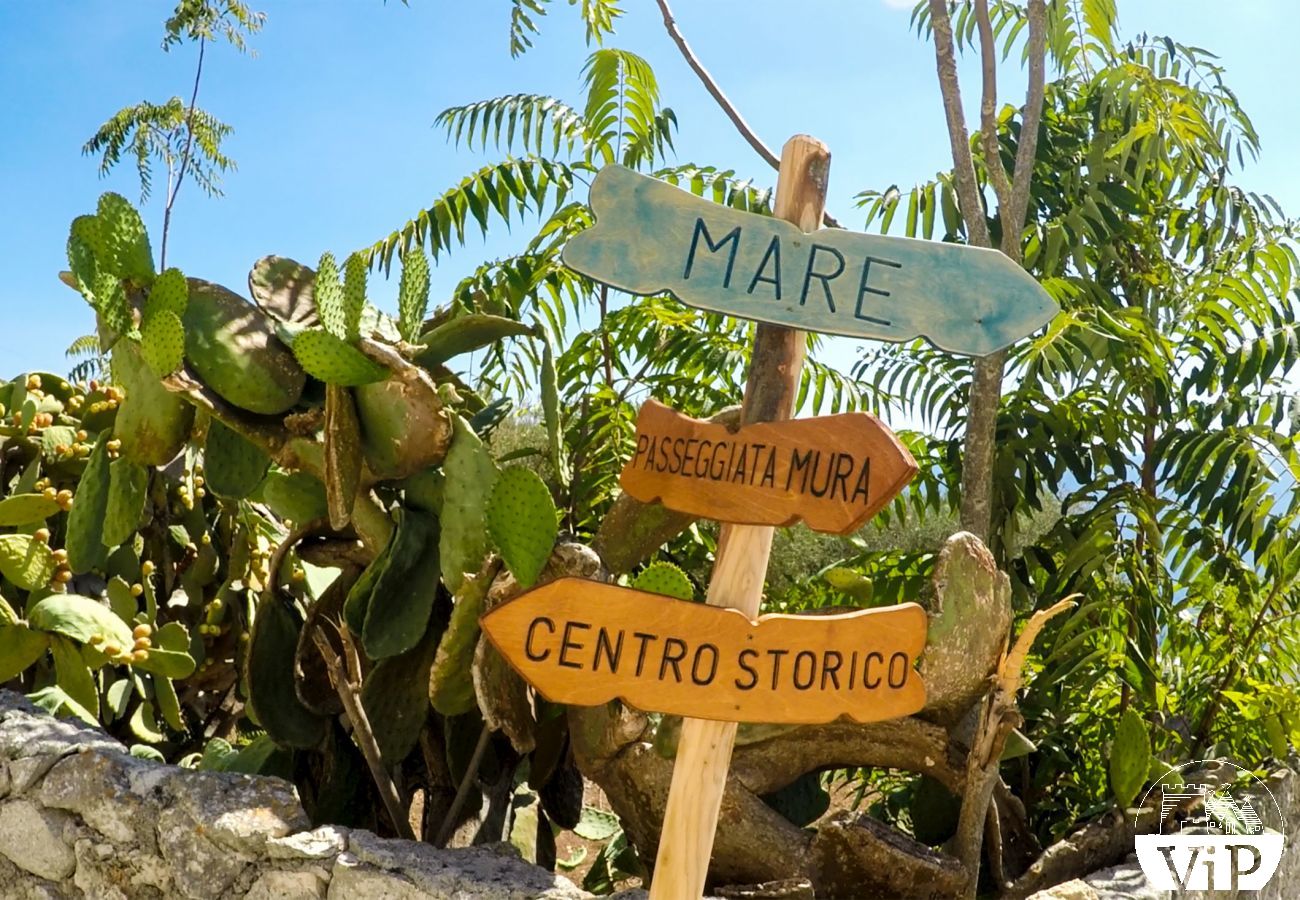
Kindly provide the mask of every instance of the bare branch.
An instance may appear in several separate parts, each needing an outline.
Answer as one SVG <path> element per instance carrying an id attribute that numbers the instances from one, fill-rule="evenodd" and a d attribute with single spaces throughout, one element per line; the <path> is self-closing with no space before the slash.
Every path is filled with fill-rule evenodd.
<path id="1" fill-rule="evenodd" d="M 982 69 L 981 126 L 980 130 L 986 169 L 998 200 L 1000 212 L 1004 217 L 1008 215 L 1011 190 L 1011 184 L 1001 163 L 997 130 L 997 58 L 995 41 L 989 17 L 988 0 L 975 0 L 975 11 L 980 43 Z"/>
<path id="2" fill-rule="evenodd" d="M 1021 259 L 1020 233 L 1024 226 L 1027 213 L 1039 130 L 1045 97 L 1045 54 L 1047 13 L 1045 0 L 1029 0 L 1028 9 L 1028 81 L 1025 104 L 1012 184 L 1009 218 L 1015 227 L 1010 229 L 1004 225 L 1002 251 L 1016 261 Z"/>
<path id="3" fill-rule="evenodd" d="M 677 25 L 673 14 L 666 0 L 656 0 L 662 15 L 665 28 L 687 63 L 747 143 L 774 169 L 779 169 L 780 162 L 779 156 L 771 150 L 753 130 L 693 52 Z M 828 227 L 837 228 L 842 226 L 830 213 L 823 212 L 823 223 Z"/>
<path id="4" fill-rule="evenodd" d="M 959 205 L 967 226 L 969 243 L 982 247 L 991 246 L 983 204 L 970 150 L 970 140 L 962 106 L 960 86 L 955 59 L 951 21 L 946 0 L 929 0 L 935 46 L 936 66 L 950 140 Z"/>
<path id="5" fill-rule="evenodd" d="M 353 728 L 353 732 L 394 826 L 401 838 L 415 840 L 406 810 L 386 766 L 362 704 L 357 685 L 350 680 L 334 648 L 323 634 L 318 630 L 313 632 L 312 637 L 326 665 L 328 673 Z M 339 628 L 338 633 L 346 641 L 345 629 Z"/>

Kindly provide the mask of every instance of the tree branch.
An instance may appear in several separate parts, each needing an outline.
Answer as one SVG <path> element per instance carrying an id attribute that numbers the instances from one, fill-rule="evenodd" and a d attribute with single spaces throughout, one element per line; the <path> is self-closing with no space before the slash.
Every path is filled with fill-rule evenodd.
<path id="1" fill-rule="evenodd" d="M 666 0 L 656 0 L 662 15 L 665 28 L 686 62 L 746 142 L 774 169 L 779 169 L 780 161 L 779 156 L 771 150 L 753 130 L 693 52 L 677 25 L 673 14 Z M 823 212 L 822 220 L 826 227 L 839 228 L 841 224 L 829 213 Z"/>
<path id="2" fill-rule="evenodd" d="M 929 0 L 935 44 L 936 66 L 950 140 L 950 144 L 954 165 L 959 206 L 967 225 L 969 243 L 982 247 L 991 246 L 983 204 L 970 150 L 970 140 L 962 106 L 960 85 L 956 66 L 950 16 L 946 0 Z M 981 538 L 986 536 L 976 531 Z"/>
<path id="3" fill-rule="evenodd" d="M 1047 14 L 1045 0 L 1028 0 L 1028 82 L 1019 143 L 1017 150 L 1008 217 L 1015 228 L 1008 228 L 1004 217 L 1002 250 L 1018 262 L 1021 258 L 1020 234 L 1024 227 L 1028 208 L 1033 169 L 1045 95 L 1046 20 Z"/>
<path id="4" fill-rule="evenodd" d="M 997 59 L 995 41 L 989 17 L 988 0 L 975 0 L 975 11 L 980 43 L 982 68 L 981 127 L 980 131 L 985 160 L 985 167 L 998 200 L 1000 210 L 1005 217 L 1008 213 L 1011 195 L 1011 184 L 1001 162 L 997 129 Z"/>
<path id="5" fill-rule="evenodd" d="M 186 117 L 186 141 L 182 154 L 181 162 L 173 185 L 169 174 L 169 190 L 164 212 L 164 219 L 161 243 L 159 269 L 166 269 L 166 262 L 169 230 L 172 210 L 175 200 L 187 172 L 194 136 L 193 124 L 205 53 L 205 38 L 199 37 L 199 52 L 192 94 Z"/>

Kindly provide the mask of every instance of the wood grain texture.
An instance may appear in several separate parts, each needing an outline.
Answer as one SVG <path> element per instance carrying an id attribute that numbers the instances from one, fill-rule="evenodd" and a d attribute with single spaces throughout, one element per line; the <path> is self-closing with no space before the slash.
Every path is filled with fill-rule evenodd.
<path id="1" fill-rule="evenodd" d="M 651 900 L 678 900 L 703 896 L 736 730 L 736 723 L 688 717 L 684 719 L 650 888 Z M 806 340 L 804 332 L 761 322 L 757 328 L 742 410 L 742 424 L 789 418 L 793 410 Z M 709 605 L 734 608 L 752 620 L 758 613 L 773 536 L 772 526 L 722 525 L 707 597 Z M 831 154 L 824 143 L 806 135 L 795 135 L 782 148 L 774 215 L 803 232 L 816 231 L 823 217 Z"/>
<path id="2" fill-rule="evenodd" d="M 685 416 L 652 399 L 643 404 L 637 422 L 636 450 L 623 469 L 620 480 L 624 491 L 643 502 L 659 502 L 671 510 L 734 524 L 785 526 L 802 520 L 815 531 L 844 534 L 854 531 L 900 493 L 918 471 L 914 458 L 890 430 L 871 414 L 859 413 L 746 425 L 736 429 Z"/>
<path id="3" fill-rule="evenodd" d="M 818 724 L 844 717 L 863 723 L 909 715 L 925 707 L 925 688 L 914 664 L 926 641 L 927 616 L 919 605 L 911 604 L 822 616 L 768 615 L 754 620 L 739 612 L 583 579 L 563 578 L 528 592 L 483 616 L 482 626 L 492 644 L 533 687 L 552 702 L 591 706 L 620 698 L 645 711 L 719 720 L 787 724 Z"/>
<path id="4" fill-rule="evenodd" d="M 893 341 L 926 337 L 940 349 L 980 357 L 1003 348 L 1045 326 L 1059 311 L 1055 302 L 1030 274 L 1002 253 L 982 247 L 819 228 L 820 219 L 805 226 L 712 203 L 666 183 L 614 164 L 602 169 L 592 184 L 590 202 L 598 222 L 569 241 L 561 255 L 566 265 L 601 282 L 634 294 L 648 295 L 666 291 L 696 308 L 818 332 Z"/>

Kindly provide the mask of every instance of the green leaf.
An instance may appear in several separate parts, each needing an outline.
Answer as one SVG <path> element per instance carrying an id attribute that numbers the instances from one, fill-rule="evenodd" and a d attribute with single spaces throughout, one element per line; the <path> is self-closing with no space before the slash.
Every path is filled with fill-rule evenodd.
<path id="1" fill-rule="evenodd" d="M 175 680 L 182 680 L 193 674 L 198 666 L 188 651 L 180 652 L 162 649 L 156 646 L 149 649 L 147 658 L 133 661 L 133 667 L 156 675 Z"/>
<path id="2" fill-rule="evenodd" d="M 1110 782 L 1113 796 L 1121 809 L 1129 808 L 1145 781 L 1150 765 L 1151 753 L 1147 725 L 1140 715 L 1130 706 L 1121 718 L 1111 750 L 1109 766 Z"/>
<path id="3" fill-rule="evenodd" d="M 118 458 L 109 464 L 110 486 L 102 524 L 101 543 L 106 547 L 115 547 L 129 540 L 140 523 L 146 501 L 148 497 L 149 469 L 124 458 Z"/>
<path id="4" fill-rule="evenodd" d="M 355 342 L 359 336 L 359 326 L 365 305 L 367 273 L 365 260 L 360 254 L 350 254 L 345 263 L 343 294 L 343 322 L 344 334 L 339 336 L 351 342 Z"/>
<path id="5" fill-rule="evenodd" d="M 533 470 L 514 466 L 502 472 L 497 479 L 487 507 L 487 523 L 489 533 L 507 566 L 521 587 L 528 588 L 534 584 L 552 552 L 558 530 L 557 511 L 549 490 Z"/>
<path id="6" fill-rule="evenodd" d="M 344 288 L 340 280 L 337 264 L 332 253 L 324 252 L 319 260 L 314 287 L 314 295 L 318 314 L 322 325 L 327 332 L 342 341 L 348 339 L 347 307 L 344 295 Z"/>

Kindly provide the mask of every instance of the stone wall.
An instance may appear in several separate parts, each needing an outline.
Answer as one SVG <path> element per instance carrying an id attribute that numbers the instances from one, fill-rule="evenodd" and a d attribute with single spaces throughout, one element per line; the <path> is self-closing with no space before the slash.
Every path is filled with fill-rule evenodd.
<path id="1" fill-rule="evenodd" d="M 507 847 L 442 850 L 416 842 L 382 839 L 366 831 L 327 827 L 311 830 L 292 785 L 275 778 L 187 770 L 132 757 L 120 743 L 75 721 L 52 719 L 16 694 L 0 691 L 0 898 L 197 898 L 244 897 L 259 900 L 406 898 L 585 898 L 591 896 L 566 880 L 522 861 Z"/>
<path id="2" fill-rule="evenodd" d="M 76 721 L 52 719 L 18 695 L 0 690 L 0 900 L 88 897 L 98 900 L 241 897 L 257 900 L 370 900 L 550 898 L 573 900 L 592 897 L 565 879 L 523 862 L 508 845 L 447 850 L 416 842 L 382 839 L 367 831 L 330 827 L 312 829 L 291 785 L 277 778 L 187 770 L 131 756 L 119 742 Z M 1163 900 L 1131 857 L 1122 864 L 1032 895 L 1031 900 Z M 1286 900 L 1300 895 L 1300 777 L 1291 769 L 1279 769 L 1266 784 L 1282 808 L 1288 840 L 1282 863 L 1261 900 Z M 636 891 L 616 895 L 623 900 L 646 896 Z"/>

